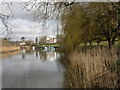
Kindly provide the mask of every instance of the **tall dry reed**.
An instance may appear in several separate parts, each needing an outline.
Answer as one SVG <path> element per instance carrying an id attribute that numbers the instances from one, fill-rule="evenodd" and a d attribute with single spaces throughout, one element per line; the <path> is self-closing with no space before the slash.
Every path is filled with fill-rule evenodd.
<path id="1" fill-rule="evenodd" d="M 116 62 L 120 62 L 120 52 L 119 47 L 114 47 L 110 49 L 107 47 L 88 47 L 84 48 L 80 48 L 79 50 L 75 50 L 74 52 L 70 54 L 68 58 L 69 62 L 68 66 L 67 64 L 66 66 L 65 79 L 64 83 L 65 87 L 70 88 L 91 88 L 98 87 L 111 88 L 120 87 L 120 76 L 119 72 L 117 73 L 114 68 L 117 66 L 116 63 Z"/>

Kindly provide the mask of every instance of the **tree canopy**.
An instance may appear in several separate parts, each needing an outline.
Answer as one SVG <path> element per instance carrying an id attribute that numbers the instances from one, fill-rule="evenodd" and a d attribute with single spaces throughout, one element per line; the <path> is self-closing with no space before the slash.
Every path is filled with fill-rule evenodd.
<path id="1" fill-rule="evenodd" d="M 108 42 L 110 48 L 112 44 L 113 46 L 115 42 L 115 39 L 120 37 L 120 13 L 120 3 L 118 2 L 112 3 L 114 2 L 92 2 L 90 3 L 85 3 L 79 4 L 81 3 L 75 3 L 75 4 L 71 6 L 71 10 L 66 12 L 67 13 L 63 13 L 62 18 L 63 29 L 65 36 L 63 43 L 64 49 L 66 49 L 67 52 L 69 52 L 73 50 L 81 44 L 85 44 L 86 46 L 86 43 L 90 43 L 90 46 L 92 41 L 96 41 L 98 43 L 103 40 L 109 41 Z"/>

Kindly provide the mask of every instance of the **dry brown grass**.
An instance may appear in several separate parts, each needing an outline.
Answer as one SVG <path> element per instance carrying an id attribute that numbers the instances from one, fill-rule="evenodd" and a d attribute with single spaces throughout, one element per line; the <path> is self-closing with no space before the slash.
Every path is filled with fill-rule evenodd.
<path id="1" fill-rule="evenodd" d="M 69 57 L 69 66 L 68 64 L 66 68 L 65 79 L 65 87 L 78 88 L 86 88 L 97 87 L 114 88 L 119 86 L 120 84 L 119 80 L 120 82 L 120 74 L 118 74 L 111 70 L 114 67 L 110 67 L 115 65 L 112 65 L 119 60 L 120 56 L 120 52 L 118 48 L 119 47 L 113 47 L 111 50 L 106 47 L 96 47 L 90 48 L 92 47 L 87 47 L 86 49 L 82 49 L 82 48 L 78 51 L 75 50 Z"/>
<path id="2" fill-rule="evenodd" d="M 0 38 L 0 53 L 10 52 L 13 51 L 20 50 L 20 47 L 15 45 L 12 45 L 10 41 L 8 40 L 7 40 Z"/>
<path id="3" fill-rule="evenodd" d="M 10 52 L 13 51 L 20 50 L 20 47 L 16 46 L 1 46 L 0 49 L 1 47 L 0 53 Z"/>
<path id="4" fill-rule="evenodd" d="M 12 56 L 13 55 L 19 54 L 20 53 L 19 49 L 18 51 L 11 52 L 3 53 L 0 54 L 0 58 L 3 58 L 1 59 Z"/>

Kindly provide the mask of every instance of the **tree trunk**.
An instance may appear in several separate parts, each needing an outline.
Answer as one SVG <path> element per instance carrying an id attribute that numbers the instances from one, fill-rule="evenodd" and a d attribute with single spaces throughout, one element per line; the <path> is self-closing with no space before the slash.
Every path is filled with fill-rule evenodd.
<path id="1" fill-rule="evenodd" d="M 90 47 L 92 45 L 91 41 L 89 40 Z"/>
<path id="2" fill-rule="evenodd" d="M 111 42 L 109 38 L 108 40 L 109 48 L 111 48 Z"/>
<path id="3" fill-rule="evenodd" d="M 86 46 L 86 43 L 84 43 L 84 46 Z"/>
<path id="4" fill-rule="evenodd" d="M 97 42 L 97 46 L 101 45 L 100 44 L 100 42 Z"/>
<path id="5" fill-rule="evenodd" d="M 116 44 L 115 43 L 115 38 L 113 38 L 111 42 L 112 45 Z"/>
<path id="6" fill-rule="evenodd" d="M 115 38 L 112 38 L 112 41 L 109 37 L 107 40 L 108 40 L 109 48 L 111 48 L 111 46 L 115 44 Z"/>

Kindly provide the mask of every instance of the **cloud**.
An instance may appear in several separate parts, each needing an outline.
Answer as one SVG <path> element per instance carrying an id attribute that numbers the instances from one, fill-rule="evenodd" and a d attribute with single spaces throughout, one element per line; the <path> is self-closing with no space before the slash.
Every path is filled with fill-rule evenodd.
<path id="1" fill-rule="evenodd" d="M 10 37 L 14 40 L 20 40 L 22 36 L 23 38 L 23 35 L 26 39 L 30 39 L 35 40 L 36 37 L 42 35 L 56 35 L 57 25 L 56 23 L 51 20 L 50 22 L 50 20 L 46 22 L 48 24 L 45 24 L 44 28 L 42 23 L 40 23 L 36 22 L 27 20 L 24 20 L 20 18 L 16 18 L 18 19 L 13 19 L 11 20 L 11 24 L 13 27 L 11 36 L 13 37 Z"/>
<path id="2" fill-rule="evenodd" d="M 18 39 L 18 40 L 23 36 L 27 38 L 27 39 L 31 39 L 31 36 L 34 38 L 32 38 L 34 41 L 34 39 L 37 35 L 42 34 L 42 29 L 43 29 L 41 24 L 40 23 L 27 20 L 25 20 L 17 18 L 18 19 L 15 19 L 11 20 L 11 25 L 13 26 L 12 33 L 12 39 Z"/>

